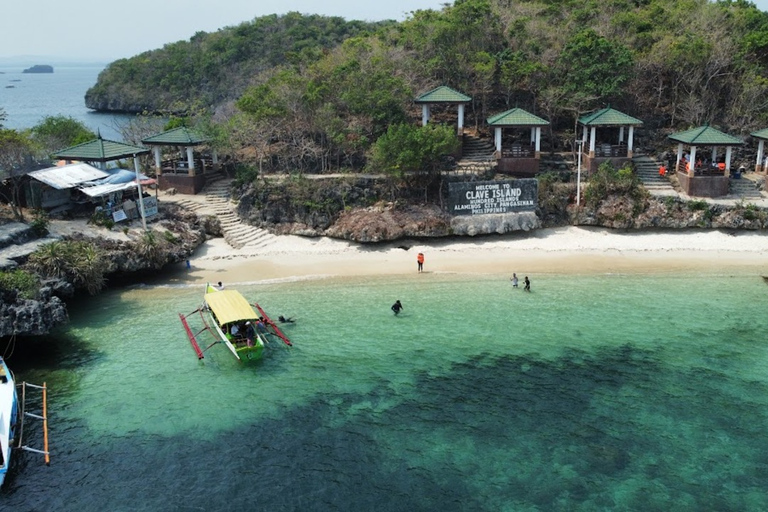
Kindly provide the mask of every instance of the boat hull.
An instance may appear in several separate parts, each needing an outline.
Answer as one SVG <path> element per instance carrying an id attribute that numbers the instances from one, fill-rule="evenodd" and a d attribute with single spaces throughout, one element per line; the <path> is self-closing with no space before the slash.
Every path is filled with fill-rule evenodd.
<path id="1" fill-rule="evenodd" d="M 19 402 L 15 384 L 13 376 L 2 358 L 0 358 L 0 453 L 2 456 L 2 461 L 0 461 L 0 485 L 2 485 L 7 475 L 10 464 L 11 456 L 11 449 L 15 440 L 18 424 Z"/>

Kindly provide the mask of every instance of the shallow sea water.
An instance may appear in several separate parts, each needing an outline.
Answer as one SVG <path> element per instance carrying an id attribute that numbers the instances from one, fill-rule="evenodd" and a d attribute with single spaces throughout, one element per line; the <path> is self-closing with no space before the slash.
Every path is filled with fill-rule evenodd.
<path id="1" fill-rule="evenodd" d="M 71 328 L 43 346 L 17 350 L 9 362 L 20 380 L 49 382 L 52 464 L 46 468 L 34 454 L 22 454 L 0 497 L 3 510 L 153 511 L 158 510 L 408 510 L 533 511 L 556 510 L 768 510 L 768 351 L 766 347 L 768 288 L 758 275 L 736 272 L 727 274 L 575 275 L 532 275 L 532 294 L 513 289 L 506 275 L 426 274 L 405 277 L 345 278 L 310 281 L 229 284 L 263 305 L 269 314 L 297 317 L 285 330 L 295 347 L 273 341 L 263 361 L 241 365 L 222 345 L 213 346 L 199 363 L 176 316 L 196 309 L 203 287 L 143 286 L 108 292 L 71 308 Z M 405 311 L 395 318 L 388 307 L 399 298 Z M 41 434 L 30 431 L 29 445 L 40 444 Z M 33 363 L 32 351 L 48 354 Z"/>

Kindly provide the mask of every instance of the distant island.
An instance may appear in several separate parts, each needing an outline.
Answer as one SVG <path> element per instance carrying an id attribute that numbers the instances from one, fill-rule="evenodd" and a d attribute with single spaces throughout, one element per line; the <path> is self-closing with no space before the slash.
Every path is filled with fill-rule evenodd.
<path id="1" fill-rule="evenodd" d="M 54 71 L 52 66 L 48 65 L 35 65 L 31 67 L 23 70 L 23 73 L 53 73 Z"/>

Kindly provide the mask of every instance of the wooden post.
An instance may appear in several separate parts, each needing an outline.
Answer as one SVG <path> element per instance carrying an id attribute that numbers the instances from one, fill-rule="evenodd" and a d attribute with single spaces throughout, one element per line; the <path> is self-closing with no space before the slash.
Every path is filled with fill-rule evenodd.
<path id="1" fill-rule="evenodd" d="M 153 149 L 155 162 L 155 167 L 157 175 L 159 176 L 163 173 L 162 172 L 161 151 L 159 146 L 155 146 Z"/>

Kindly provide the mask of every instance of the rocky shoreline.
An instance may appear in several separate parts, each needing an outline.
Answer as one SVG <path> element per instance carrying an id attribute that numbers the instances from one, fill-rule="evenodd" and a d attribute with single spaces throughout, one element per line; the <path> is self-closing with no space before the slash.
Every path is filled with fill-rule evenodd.
<path id="1" fill-rule="evenodd" d="M 142 250 L 139 238 L 140 230 L 130 232 L 121 240 L 97 234 L 105 229 L 93 227 L 81 228 L 79 232 L 63 235 L 54 234 L 37 241 L 41 244 L 62 240 L 87 241 L 99 248 L 105 263 L 105 276 L 108 281 L 122 282 L 138 274 L 159 271 L 167 265 L 187 260 L 208 237 L 215 234 L 217 223 L 212 219 L 201 219 L 169 202 L 161 207 L 159 219 L 150 225 L 158 241 L 155 251 Z M 79 288 L 64 278 L 43 278 L 35 298 L 25 298 L 20 290 L 6 290 L 0 293 L 0 337 L 46 335 L 55 329 L 66 325 L 69 321 L 66 303 L 88 292 L 83 286 Z M 30 253 L 17 252 L 14 259 L 5 262 L 3 270 L 24 269 Z M 22 241 L 30 235 L 16 233 L 15 240 Z"/>

